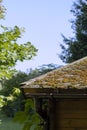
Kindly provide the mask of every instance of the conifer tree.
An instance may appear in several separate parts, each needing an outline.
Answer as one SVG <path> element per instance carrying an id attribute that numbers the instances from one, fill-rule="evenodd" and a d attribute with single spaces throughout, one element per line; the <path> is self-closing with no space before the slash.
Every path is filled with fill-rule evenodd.
<path id="1" fill-rule="evenodd" d="M 73 31 L 74 33 L 74 37 L 70 38 L 67 38 L 63 35 L 62 34 L 63 40 L 63 44 L 61 44 L 62 52 L 60 56 L 60 57 L 65 63 L 69 63 L 84 57 L 87 56 L 87 0 L 76 0 L 78 1 L 74 2 L 71 10 L 72 14 L 73 12 L 74 18 L 71 22 Z"/>

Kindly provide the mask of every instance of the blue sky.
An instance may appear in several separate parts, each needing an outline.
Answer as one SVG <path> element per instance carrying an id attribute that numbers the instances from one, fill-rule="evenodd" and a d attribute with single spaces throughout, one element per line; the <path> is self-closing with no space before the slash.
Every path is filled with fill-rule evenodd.
<path id="1" fill-rule="evenodd" d="M 57 54 L 60 54 L 61 52 L 60 43 L 62 43 L 62 39 L 61 34 L 63 34 L 67 37 L 73 36 L 72 35 L 71 25 L 69 21 L 69 19 L 70 21 L 73 15 L 70 12 L 70 10 L 72 6 L 73 0 L 2 0 L 5 2 L 3 2 L 5 6 L 7 9 L 6 19 L 3 21 L 2 22 L 3 25 L 10 27 L 12 27 L 16 25 L 20 27 L 24 27 L 25 28 L 25 32 L 23 35 L 23 36 L 19 42 L 24 43 L 28 41 L 30 41 L 38 50 L 37 56 L 32 59 L 31 61 L 27 61 L 22 63 L 17 62 L 16 68 L 19 70 L 26 71 L 26 69 L 33 68 L 35 68 L 44 64 L 47 64 L 52 63 L 61 65 L 63 63 L 60 59 Z"/>

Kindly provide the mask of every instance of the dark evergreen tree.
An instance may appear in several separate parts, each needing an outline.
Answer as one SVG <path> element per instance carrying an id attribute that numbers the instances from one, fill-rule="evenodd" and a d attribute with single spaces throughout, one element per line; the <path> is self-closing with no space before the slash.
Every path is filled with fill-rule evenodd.
<path id="1" fill-rule="evenodd" d="M 60 57 L 62 60 L 63 61 L 67 63 L 69 63 L 84 57 L 87 56 L 87 0 L 76 0 L 78 1 L 74 2 L 71 11 L 73 14 L 75 18 L 73 18 L 75 19 L 71 21 L 72 25 L 72 27 L 74 34 L 75 34 L 73 38 L 67 38 L 63 35 L 62 34 L 63 40 L 63 44 L 61 44 L 62 52 L 60 56 Z"/>

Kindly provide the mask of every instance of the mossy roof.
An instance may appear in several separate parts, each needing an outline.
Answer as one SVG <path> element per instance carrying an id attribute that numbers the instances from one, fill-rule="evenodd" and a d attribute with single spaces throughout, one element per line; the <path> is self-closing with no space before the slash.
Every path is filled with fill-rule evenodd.
<path id="1" fill-rule="evenodd" d="M 29 88 L 65 88 L 63 89 L 71 88 L 75 88 L 80 89 L 87 88 L 87 57 L 85 57 L 81 59 L 67 65 L 52 71 L 45 74 L 36 78 L 30 80 L 26 82 L 22 83 L 22 86 Z"/>

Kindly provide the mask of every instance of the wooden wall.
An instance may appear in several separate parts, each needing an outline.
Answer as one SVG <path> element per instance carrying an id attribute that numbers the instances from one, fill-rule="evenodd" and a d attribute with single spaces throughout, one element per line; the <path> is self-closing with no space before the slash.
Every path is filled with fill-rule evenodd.
<path id="1" fill-rule="evenodd" d="M 55 122 L 55 130 L 83 130 L 87 130 L 87 99 L 62 99 L 58 101 L 57 101 L 54 108 L 55 108 L 54 113 L 55 117 L 54 115 L 54 119 L 51 118 L 50 123 L 51 124 L 53 123 L 51 122 Z M 54 130 L 53 128 L 50 128 L 50 130 Z M 52 114 L 52 113 L 53 112 L 49 113 Z M 53 125 L 51 125 L 49 125 L 51 126 Z"/>

